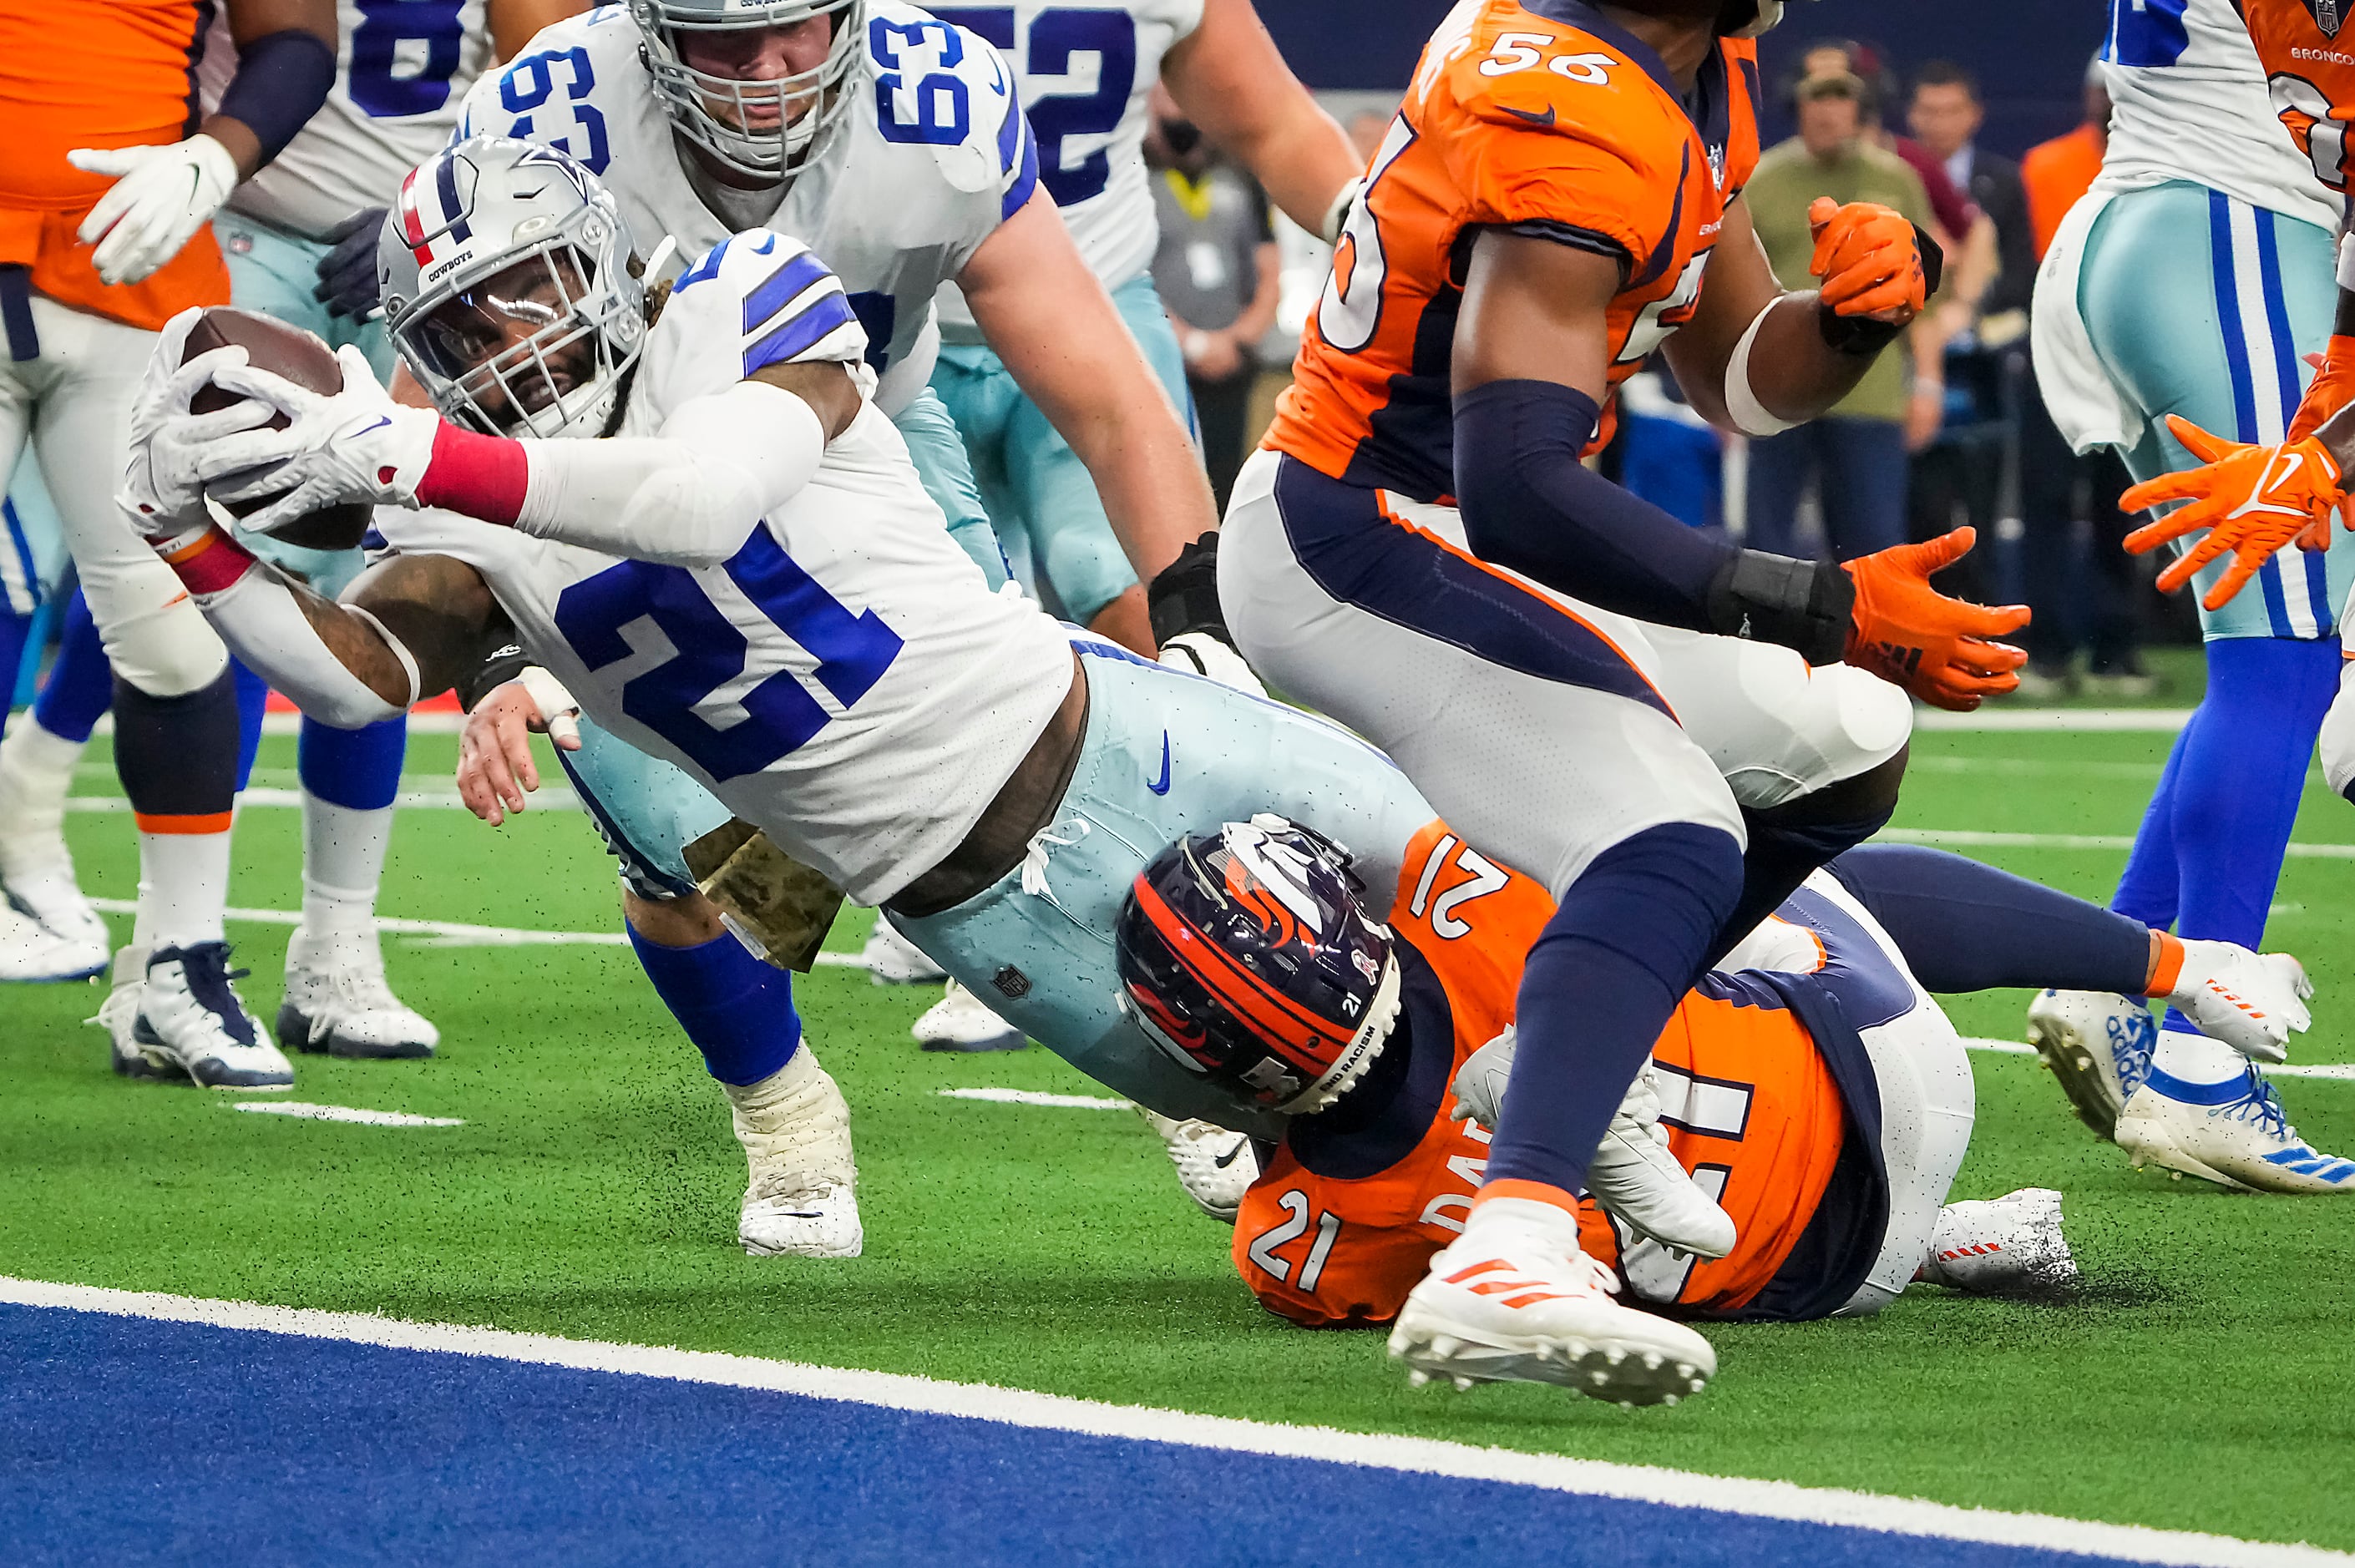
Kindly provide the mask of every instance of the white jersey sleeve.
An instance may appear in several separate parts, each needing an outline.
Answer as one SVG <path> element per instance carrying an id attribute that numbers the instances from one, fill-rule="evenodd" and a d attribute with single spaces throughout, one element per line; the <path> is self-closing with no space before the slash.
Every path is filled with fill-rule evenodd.
<path id="1" fill-rule="evenodd" d="M 1157 226 L 1142 152 L 1150 96 L 1167 50 L 1199 26 L 1203 0 L 1024 0 L 1009 5 L 966 5 L 960 2 L 932 6 L 934 14 L 965 27 L 1002 50 L 1016 70 L 1019 94 L 1038 145 L 1039 178 L 1057 205 L 1083 260 L 1109 290 L 1146 271 L 1157 244 Z M 980 342 L 969 312 L 952 283 L 939 300 L 943 335 L 953 342 Z"/>
<path id="2" fill-rule="evenodd" d="M 434 0 L 390 5 L 339 0 L 337 73 L 325 102 L 278 156 L 231 195 L 229 208 L 302 238 L 314 240 L 358 209 L 389 205 L 407 172 L 442 146 L 458 119 L 462 101 L 493 58 L 485 0 Z M 215 109 L 235 73 L 239 57 L 224 9 L 217 10 L 196 71 L 200 101 L 208 114 Z"/>
<path id="3" fill-rule="evenodd" d="M 2303 221 L 2336 229 L 2342 205 L 2319 181 L 2276 114 L 2257 55 L 2232 0 L 2110 0 L 2111 23 L 2102 51 L 2102 74 L 2114 105 L 2105 164 L 2096 189 L 2131 190 L 2171 181 L 2188 181 Z"/>
<path id="4" fill-rule="evenodd" d="M 805 245 L 769 230 L 752 230 L 735 236 L 697 259 L 677 280 L 649 337 L 633 395 L 630 425 L 657 429 L 672 411 L 697 397 L 714 394 L 771 365 L 799 362 L 836 362 L 857 367 L 868 391 L 873 378 L 863 363 L 868 342 L 838 278 Z"/>

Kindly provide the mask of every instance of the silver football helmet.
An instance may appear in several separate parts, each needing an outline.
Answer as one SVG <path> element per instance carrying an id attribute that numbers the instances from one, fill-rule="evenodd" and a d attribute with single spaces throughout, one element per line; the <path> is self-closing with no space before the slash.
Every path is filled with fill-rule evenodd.
<path id="1" fill-rule="evenodd" d="M 643 350 L 647 326 L 646 294 L 633 264 L 631 239 L 614 200 L 587 169 L 559 151 L 517 139 L 473 137 L 436 154 L 406 176 L 379 238 L 377 267 L 388 328 L 396 349 L 446 418 L 491 434 L 542 437 L 605 435 L 616 420 L 624 378 Z"/>
<path id="2" fill-rule="evenodd" d="M 641 33 L 641 53 L 655 88 L 677 132 L 726 166 L 745 175 L 781 183 L 807 163 L 852 101 L 850 79 L 863 53 L 865 0 L 629 0 L 629 10 Z M 696 34 L 717 45 L 719 35 L 787 26 L 827 17 L 831 38 L 822 63 L 811 69 L 756 80 L 709 72 L 688 66 L 679 49 L 682 35 Z"/>

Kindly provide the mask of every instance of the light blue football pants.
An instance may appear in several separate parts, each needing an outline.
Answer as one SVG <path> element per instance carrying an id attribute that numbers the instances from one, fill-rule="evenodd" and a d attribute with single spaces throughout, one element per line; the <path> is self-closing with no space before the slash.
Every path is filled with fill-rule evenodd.
<path id="1" fill-rule="evenodd" d="M 1022 391 L 994 351 L 983 346 L 943 344 L 931 382 L 964 440 L 985 506 L 1017 575 L 1036 599 L 1070 620 L 1086 623 L 1138 580 L 1112 529 L 1091 473 L 1069 444 Z M 1113 300 L 1176 408 L 1190 420 L 1190 398 L 1175 330 L 1146 273 L 1112 290 Z"/>

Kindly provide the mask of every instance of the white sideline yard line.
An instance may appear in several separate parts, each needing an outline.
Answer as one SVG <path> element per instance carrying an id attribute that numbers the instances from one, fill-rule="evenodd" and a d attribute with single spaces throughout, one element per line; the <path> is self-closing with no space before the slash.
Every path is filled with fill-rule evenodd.
<path id="1" fill-rule="evenodd" d="M 536 930 L 378 916 L 375 922 L 379 931 L 410 937 L 421 946 L 483 947 L 554 945 L 628 946 L 628 938 L 623 932 L 573 932 Z M 230 907 L 224 912 L 230 920 L 289 927 L 299 925 L 302 916 L 296 912 Z M 101 913 L 129 915 L 136 913 L 133 901 L 93 897 L 89 902 Z"/>
<path id="2" fill-rule="evenodd" d="M 983 1087 L 947 1088 L 935 1091 L 939 1097 L 1034 1107 L 1106 1110 L 1129 1109 L 1133 1103 L 1127 1099 L 1021 1090 L 1005 1087 L 986 1086 Z"/>
<path id="3" fill-rule="evenodd" d="M 1915 729 L 1926 731 L 2032 732 L 2141 732 L 2169 733 L 2179 731 L 2190 717 L 2191 709 L 1985 709 L 1965 715 L 1917 707 L 1913 717 Z"/>
<path id="4" fill-rule="evenodd" d="M 2125 851 L 2132 848 L 2135 840 L 2128 835 L 2050 834 L 1961 830 L 1884 829 L 1872 842 L 1949 847 L 2024 848 L 2098 851 Z M 2355 844 L 2291 842 L 2285 851 L 2288 858 L 2355 861 Z"/>
<path id="5" fill-rule="evenodd" d="M 229 1108 L 240 1112 L 284 1116 L 297 1118 L 385 1127 L 417 1128 L 457 1127 L 465 1125 L 462 1118 L 431 1117 L 306 1102 L 247 1100 L 229 1103 Z"/>
<path id="6" fill-rule="evenodd" d="M 2313 1547 L 1947 1505 L 1919 1499 L 1482 1447 L 1440 1440 L 1257 1422 L 892 1373 L 832 1368 L 723 1353 L 574 1340 L 476 1327 L 410 1322 L 388 1318 L 0 1277 L 0 1301 L 25 1305 L 758 1390 L 1081 1435 L 1343 1464 L 1808 1523 L 2157 1563 L 2239 1568 L 2355 1563 L 2355 1555 Z"/>
<path id="7" fill-rule="evenodd" d="M 2328 1080 L 2355 1080 L 2355 1065 L 2316 1064 L 2312 1065 L 2285 1064 L 2264 1064 L 2260 1070 L 2268 1077 L 2285 1076 Z M 1978 1037 L 1963 1037 L 1962 1044 L 1969 1050 L 2016 1055 L 2035 1055 L 2035 1047 L 2025 1043 Z"/>
<path id="8" fill-rule="evenodd" d="M 394 805 L 402 809 L 468 810 L 453 787 L 430 789 L 404 789 L 396 795 Z M 300 809 L 303 800 L 300 789 L 255 786 L 238 794 L 239 809 Z M 569 786 L 546 784 L 527 795 L 528 810 L 570 809 L 579 807 L 578 796 Z M 126 797 L 109 795 L 77 795 L 68 798 L 66 810 L 75 812 L 121 813 L 133 810 Z"/>

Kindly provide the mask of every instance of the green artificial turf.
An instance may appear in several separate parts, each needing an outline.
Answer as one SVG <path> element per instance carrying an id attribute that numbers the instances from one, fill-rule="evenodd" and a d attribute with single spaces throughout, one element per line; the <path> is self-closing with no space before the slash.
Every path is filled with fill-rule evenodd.
<path id="1" fill-rule="evenodd" d="M 743 1170 L 719 1097 L 620 946 L 443 947 L 387 938 L 393 982 L 444 1030 L 443 1054 L 428 1064 L 297 1059 L 299 1099 L 465 1118 L 458 1128 L 381 1128 L 234 1113 L 235 1097 L 112 1078 L 89 986 L 0 991 L 0 1274 L 873 1367 L 1225 1414 L 1383 1431 L 2138 1523 L 2355 1548 L 2355 1409 L 2343 1310 L 2355 1267 L 2355 1210 L 2333 1201 L 2250 1198 L 2137 1171 L 2083 1131 L 2033 1059 L 1978 1054 L 1979 1130 L 1955 1196 L 2059 1185 L 2089 1287 L 2066 1307 L 1969 1300 L 1922 1289 L 1868 1321 L 1711 1330 L 1722 1372 L 1706 1394 L 1680 1407 L 1627 1413 L 1535 1386 L 1409 1392 L 1376 1334 L 1302 1332 L 1258 1311 L 1231 1272 L 1227 1233 L 1188 1206 L 1148 1133 L 1129 1114 L 942 1099 L 942 1086 L 998 1085 L 1088 1094 L 1094 1087 L 1042 1051 L 967 1057 L 922 1054 L 905 1032 L 930 995 L 832 968 L 797 983 L 810 1036 L 853 1105 L 868 1251 L 858 1261 L 748 1260 L 731 1244 Z M 1923 734 L 1900 828 L 2128 835 L 2169 744 L 2166 735 Z M 563 810 L 530 813 L 496 832 L 447 808 L 400 815 L 383 914 L 549 930 L 616 931 L 613 878 L 584 820 Z M 2323 991 L 2300 1061 L 2347 1061 L 2354 981 L 2346 861 L 2292 860 L 2272 937 L 2305 955 Z M 289 911 L 298 905 L 297 812 L 255 808 L 240 822 L 233 905 Z M 136 878 L 127 816 L 94 810 L 69 819 L 87 887 L 127 899 Z M 2086 896 L 2105 896 L 2124 858 L 2119 851 L 2013 847 L 1973 852 Z M 2355 1084 L 2286 1080 L 2291 1112 L 2319 1147 L 2355 1146 Z M 285 927 L 233 925 L 256 1011 L 274 1014 Z M 1964 1033 L 2019 1038 L 2024 992 L 1956 1001 Z M 2299 838 L 2355 842 L 2355 813 L 2315 785 Z M 453 741 L 412 742 L 413 784 L 444 788 Z M 271 739 L 258 784 L 291 784 L 292 743 Z M 117 792 L 99 752 L 78 788 Z M 832 945 L 855 948 L 866 917 L 847 911 Z"/>

